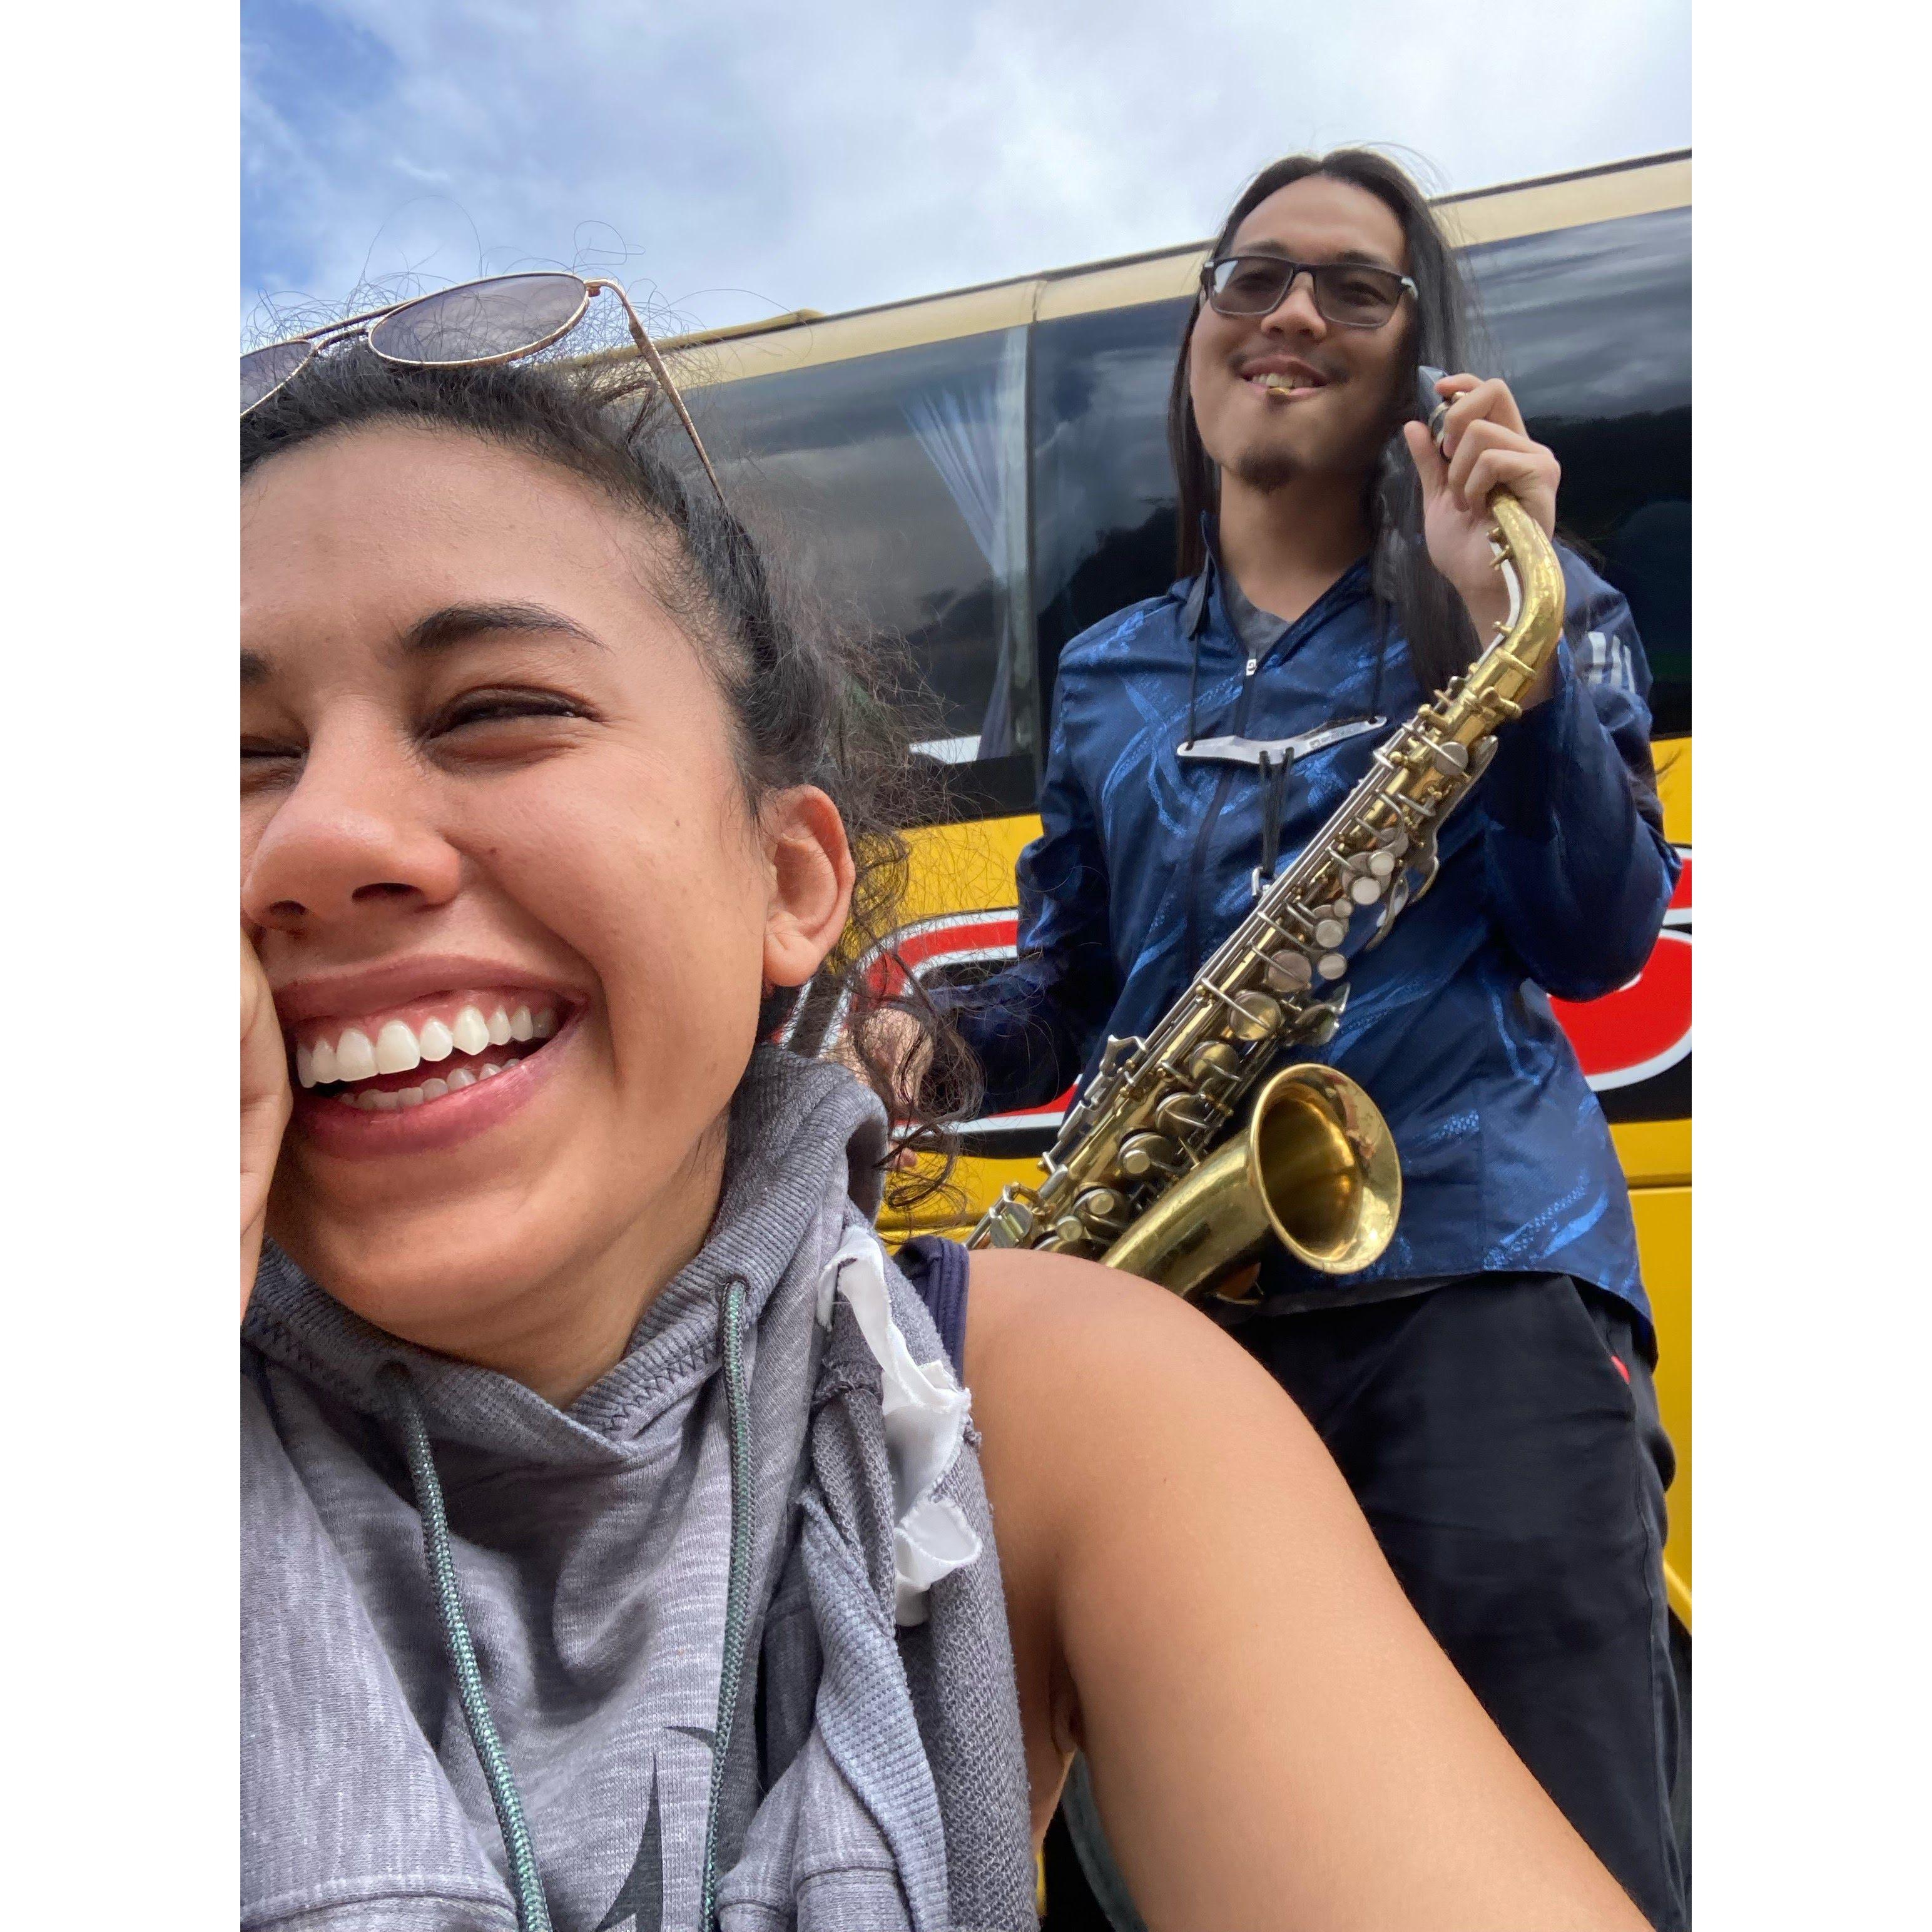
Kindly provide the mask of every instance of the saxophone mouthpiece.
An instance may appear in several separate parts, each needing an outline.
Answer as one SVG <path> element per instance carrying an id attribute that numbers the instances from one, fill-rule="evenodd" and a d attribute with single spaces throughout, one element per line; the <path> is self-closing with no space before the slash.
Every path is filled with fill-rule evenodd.
<path id="1" fill-rule="evenodd" d="M 1444 377 L 1446 371 L 1427 365 L 1420 365 L 1417 370 L 1415 403 L 1417 416 L 1427 427 L 1439 447 L 1442 435 L 1442 422 L 1450 404 L 1437 392 L 1436 384 Z"/>

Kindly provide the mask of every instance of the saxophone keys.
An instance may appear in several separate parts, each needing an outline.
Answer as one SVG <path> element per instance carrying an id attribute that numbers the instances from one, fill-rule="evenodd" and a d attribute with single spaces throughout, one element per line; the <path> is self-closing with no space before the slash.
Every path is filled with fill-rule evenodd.
<path id="1" fill-rule="evenodd" d="M 1306 990 L 1312 983 L 1313 968 L 1307 957 L 1298 952 L 1285 950 L 1270 956 L 1266 970 L 1268 984 L 1276 992 L 1290 994 Z"/>
<path id="2" fill-rule="evenodd" d="M 1205 1042 L 1193 1052 L 1188 1060 L 1188 1076 L 1198 1086 L 1205 1086 L 1214 1080 L 1232 1078 L 1239 1073 L 1240 1061 L 1236 1050 L 1226 1040 L 1218 1040 Z"/>
<path id="3" fill-rule="evenodd" d="M 1229 1027 L 1237 1037 L 1253 1042 L 1268 1038 L 1280 1029 L 1284 1018 L 1279 1003 L 1264 992 L 1250 992 L 1234 996 L 1229 1001 Z"/>
<path id="4" fill-rule="evenodd" d="M 1322 947 L 1331 950 L 1342 944 L 1346 937 L 1347 926 L 1343 919 L 1330 915 L 1317 921 L 1315 925 L 1314 936 L 1316 944 Z"/>
<path id="5" fill-rule="evenodd" d="M 1408 835 L 1402 826 L 1396 825 L 1387 827 L 1378 836 L 1378 842 L 1382 851 L 1393 860 L 1399 862 L 1406 854 L 1409 843 Z"/>
<path id="6" fill-rule="evenodd" d="M 1206 1102 L 1197 1094 L 1184 1091 L 1171 1094 L 1158 1104 L 1154 1116 L 1155 1126 L 1162 1133 L 1178 1139 L 1204 1130 L 1211 1125 L 1213 1117 Z"/>
<path id="7" fill-rule="evenodd" d="M 1394 874 L 1397 862 L 1396 854 L 1389 848 L 1378 849 L 1369 855 L 1367 863 L 1370 874 L 1375 878 L 1386 880 Z"/>
<path id="8" fill-rule="evenodd" d="M 1340 952 L 1331 951 L 1322 956 L 1316 962 L 1316 970 L 1323 979 L 1331 982 L 1342 977 L 1347 970 L 1347 960 Z"/>
<path id="9" fill-rule="evenodd" d="M 1024 1246 L 1033 1231 L 1036 1219 L 1030 1209 L 1020 1202 L 1004 1200 L 998 1203 L 987 1218 L 985 1228 L 988 1245 L 995 1247 Z"/>
<path id="10" fill-rule="evenodd" d="M 1124 1227 L 1127 1214 L 1127 1204 L 1124 1196 L 1115 1190 L 1102 1186 L 1088 1189 L 1077 1197 L 1070 1217 L 1083 1232 L 1102 1234 L 1116 1234 Z"/>
<path id="11" fill-rule="evenodd" d="M 1431 760 L 1440 772 L 1445 776 L 1458 777 L 1466 772 L 1469 761 L 1468 752 L 1460 742 L 1450 740 L 1431 747 Z"/>
<path id="12" fill-rule="evenodd" d="M 1176 1143 L 1159 1133 L 1142 1131 L 1126 1136 L 1120 1144 L 1119 1159 L 1121 1168 L 1132 1178 L 1139 1179 L 1154 1173 L 1174 1173 L 1181 1164 L 1181 1151 Z"/>
<path id="13" fill-rule="evenodd" d="M 1316 1046 L 1325 1046 L 1332 1040 L 1338 1029 L 1340 1016 L 1338 1002 L 1316 1006 L 1310 1013 L 1298 1030 L 1298 1037 L 1304 1042 Z"/>

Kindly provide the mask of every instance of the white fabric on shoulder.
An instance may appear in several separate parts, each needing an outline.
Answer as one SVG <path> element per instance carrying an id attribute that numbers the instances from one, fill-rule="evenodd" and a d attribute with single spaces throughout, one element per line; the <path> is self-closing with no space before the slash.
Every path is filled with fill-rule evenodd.
<path id="1" fill-rule="evenodd" d="M 894 1491 L 896 1619 L 904 1628 L 926 1621 L 926 1593 L 938 1579 L 974 1561 L 981 1553 L 981 1539 L 956 1504 L 932 1493 L 958 1456 L 970 1410 L 970 1394 L 958 1385 L 943 1358 L 923 1364 L 915 1362 L 904 1336 L 891 1318 L 882 1246 L 869 1228 L 849 1225 L 820 1278 L 817 1316 L 821 1327 L 830 1327 L 835 1295 L 843 1293 L 881 1370 L 883 1423 Z"/>

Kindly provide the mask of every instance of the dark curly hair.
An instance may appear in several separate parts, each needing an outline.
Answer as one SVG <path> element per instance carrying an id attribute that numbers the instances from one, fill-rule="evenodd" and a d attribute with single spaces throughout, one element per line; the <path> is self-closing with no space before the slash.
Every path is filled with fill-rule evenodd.
<path id="1" fill-rule="evenodd" d="M 885 646 L 826 623 L 797 592 L 781 586 L 777 566 L 711 490 L 675 417 L 638 364 L 628 358 L 453 369 L 400 367 L 357 345 L 320 356 L 242 420 L 242 475 L 302 444 L 377 423 L 400 422 L 458 431 L 531 454 L 592 485 L 660 536 L 672 539 L 657 590 L 711 673 L 733 725 L 739 770 L 753 812 L 776 790 L 814 784 L 831 796 L 846 827 L 856 873 L 848 927 L 812 985 L 814 1004 L 842 1004 L 854 1049 L 874 1090 L 895 1113 L 893 1075 L 864 1023 L 885 1002 L 882 972 L 906 882 L 910 848 L 901 829 L 943 816 L 932 788 L 938 779 L 915 763 L 896 712 L 873 695 L 901 682 Z M 977 1074 L 964 1046 L 909 973 L 893 1004 L 917 1022 L 932 1052 L 928 1071 L 893 1150 L 939 1154 L 916 1180 L 895 1177 L 894 1205 L 904 1208 L 947 1186 L 956 1144 L 947 1125 L 968 1116 L 977 1101 Z M 760 1037 L 772 1037 L 798 1009 L 808 989 L 778 988 L 760 1006 Z"/>

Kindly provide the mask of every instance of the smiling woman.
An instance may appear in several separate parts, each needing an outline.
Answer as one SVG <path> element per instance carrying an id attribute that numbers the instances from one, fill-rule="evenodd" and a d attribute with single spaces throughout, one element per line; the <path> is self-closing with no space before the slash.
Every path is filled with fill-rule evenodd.
<path id="1" fill-rule="evenodd" d="M 1336 1474 L 1285 1396 L 1212 1325 L 1154 1288 L 1055 1256 L 976 1256 L 969 1278 L 930 1254 L 920 1290 L 872 1234 L 889 1140 L 880 1103 L 846 1072 L 767 1043 L 799 986 L 841 964 L 890 912 L 896 760 L 856 659 L 791 618 L 730 512 L 683 486 L 656 431 L 580 374 L 396 369 L 356 347 L 316 358 L 243 424 L 243 1924 L 253 1928 L 1030 1927 L 1033 1849 L 1078 1747 L 1150 1924 L 1631 1926 L 1640 1922 L 1421 1631 Z"/>

